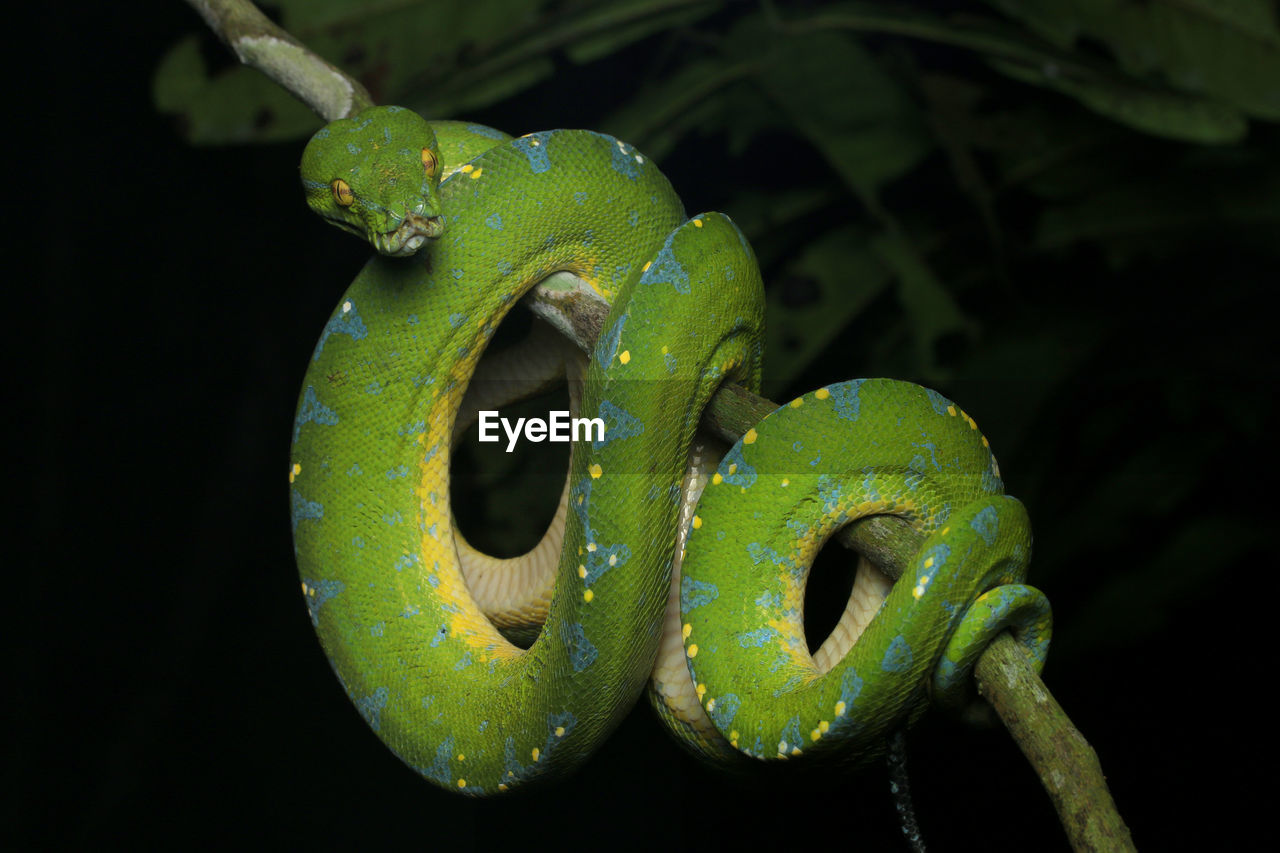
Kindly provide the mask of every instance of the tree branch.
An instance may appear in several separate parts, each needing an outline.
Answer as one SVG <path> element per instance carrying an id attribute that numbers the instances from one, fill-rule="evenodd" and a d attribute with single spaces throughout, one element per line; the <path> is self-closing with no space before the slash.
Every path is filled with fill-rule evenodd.
<path id="1" fill-rule="evenodd" d="M 211 28 L 230 48 L 242 63 L 260 70 L 327 121 L 348 117 L 374 104 L 364 86 L 307 48 L 291 35 L 271 21 L 249 0 L 187 0 Z"/>

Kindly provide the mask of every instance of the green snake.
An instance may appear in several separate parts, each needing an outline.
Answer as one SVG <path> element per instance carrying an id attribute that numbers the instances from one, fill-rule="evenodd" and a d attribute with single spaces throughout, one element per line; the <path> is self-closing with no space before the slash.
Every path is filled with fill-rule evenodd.
<path id="1" fill-rule="evenodd" d="M 963 702 L 973 662 L 993 635 L 1010 628 L 1040 665 L 1048 648 L 1050 616 L 1044 595 L 1022 583 L 1030 553 L 1030 529 L 1022 504 L 1005 495 L 994 456 L 972 419 L 941 394 L 907 383 L 877 378 L 832 384 L 784 404 L 741 437 L 711 472 L 691 464 L 701 412 L 722 383 L 759 388 L 763 287 L 750 245 L 729 218 L 715 212 L 687 218 L 669 182 L 644 155 L 609 135 L 562 129 L 513 138 L 487 127 L 425 120 L 409 110 L 381 106 L 325 126 L 309 141 L 300 168 L 309 205 L 327 221 L 361 236 L 378 250 L 341 299 L 319 338 L 299 396 L 289 475 L 296 556 L 310 617 L 342 686 L 373 730 L 408 766 L 449 791 L 488 795 L 569 771 L 589 757 L 646 688 L 671 732 L 698 755 L 727 764 L 788 760 L 805 753 L 856 764 L 883 753 L 886 734 L 914 720 L 932 700 Z M 457 532 L 450 506 L 450 451 L 475 405 L 464 398 L 487 343 L 506 312 L 535 285 L 556 276 L 574 281 L 611 305 L 582 379 L 579 411 L 606 423 L 604 437 L 573 444 L 564 504 L 545 541 L 522 561 L 497 561 L 475 552 Z M 803 592 L 812 559 L 834 532 L 860 517 L 899 515 L 928 538 L 895 585 L 863 562 L 845 616 L 822 648 L 810 655 L 803 629 Z M 517 613 L 542 625 L 527 650 L 508 641 Z"/>

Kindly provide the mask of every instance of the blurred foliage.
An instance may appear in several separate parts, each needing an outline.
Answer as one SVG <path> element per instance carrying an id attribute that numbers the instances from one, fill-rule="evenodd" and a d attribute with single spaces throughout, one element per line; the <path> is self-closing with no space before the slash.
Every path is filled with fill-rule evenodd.
<path id="1" fill-rule="evenodd" d="M 400 103 L 432 117 L 487 120 L 514 134 L 570 122 L 626 138 L 661 163 L 692 210 L 723 209 L 743 226 L 758 254 L 768 286 L 767 394 L 777 399 L 853 376 L 888 375 L 929 383 L 959 400 L 991 436 L 1011 491 L 1029 504 L 1038 534 L 1033 579 L 1076 616 L 1059 627 L 1058 656 L 1140 641 L 1193 608 L 1195 592 L 1261 545 L 1261 527 L 1242 519 L 1252 509 L 1240 490 L 1238 459 L 1257 453 L 1274 427 L 1268 400 L 1276 378 L 1267 318 L 1249 307 L 1276 277 L 1280 208 L 1280 38 L 1275 5 L 1267 0 L 1065 0 L 883 3 L 531 0 L 282 0 L 264 8 L 306 44 L 360 79 L 379 103 Z M 155 98 L 197 144 L 302 139 L 319 121 L 255 71 L 232 66 L 206 32 L 174 45 L 155 76 Z M 556 476 L 543 491 L 517 489 L 466 524 L 470 534 L 488 525 L 524 542 L 535 537 L 520 500 L 547 507 L 560 487 Z M 1161 591 L 1134 613 L 1133 599 L 1155 587 Z"/>

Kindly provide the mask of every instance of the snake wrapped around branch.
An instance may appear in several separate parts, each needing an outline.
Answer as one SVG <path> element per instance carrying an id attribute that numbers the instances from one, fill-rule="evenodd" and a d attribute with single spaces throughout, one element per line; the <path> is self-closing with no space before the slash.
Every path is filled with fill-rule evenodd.
<path id="1" fill-rule="evenodd" d="M 805 756 L 855 764 L 883 754 L 887 734 L 915 720 L 931 702 L 960 703 L 970 694 L 972 664 L 992 637 L 1009 629 L 1041 664 L 1051 631 L 1048 602 L 1024 581 L 1031 543 L 1026 510 L 1004 492 L 995 458 L 972 418 L 936 391 L 885 378 L 834 383 L 787 402 L 746 432 L 711 469 L 700 468 L 696 432 L 704 406 L 725 382 L 759 390 L 764 292 L 749 242 L 727 216 L 711 212 L 688 218 L 669 182 L 644 155 L 609 135 L 560 129 L 515 138 L 476 124 L 426 121 L 408 109 L 376 107 L 323 127 L 306 147 L 301 169 L 308 202 L 323 218 L 363 238 L 378 250 L 345 293 L 319 337 L 299 398 L 289 474 L 296 555 L 310 616 L 343 687 L 378 736 L 408 765 L 448 790 L 476 796 L 504 791 L 572 769 L 588 757 L 646 689 L 668 729 L 698 755 L 721 764 L 773 762 Z M 478 404 L 466 395 L 489 340 L 505 314 L 536 284 L 568 280 L 611 306 L 587 364 L 544 341 L 535 348 L 578 380 L 577 411 L 604 423 L 604 435 L 573 444 L 563 503 L 543 541 L 522 559 L 498 560 L 477 552 L 459 535 L 450 506 L 450 452 Z M 804 634 L 804 591 L 813 558 L 838 529 L 869 515 L 898 515 L 924 535 L 924 544 L 895 584 L 862 561 L 845 614 L 824 645 L 811 655 Z"/>

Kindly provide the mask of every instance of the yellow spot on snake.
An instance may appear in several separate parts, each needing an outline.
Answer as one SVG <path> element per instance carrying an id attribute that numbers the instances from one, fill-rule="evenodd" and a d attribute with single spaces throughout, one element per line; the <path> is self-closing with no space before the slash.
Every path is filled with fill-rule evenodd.
<path id="1" fill-rule="evenodd" d="M 343 302 L 342 309 L 343 313 L 349 313 L 352 308 L 352 303 L 348 300 Z"/>
<path id="2" fill-rule="evenodd" d="M 628 364 L 631 358 L 629 350 L 625 350 L 619 355 L 619 359 L 620 363 L 624 365 Z"/>
<path id="3" fill-rule="evenodd" d="M 821 388 L 816 391 L 814 395 L 816 399 L 825 400 L 829 398 L 830 394 L 829 390 L 826 388 Z"/>
<path id="4" fill-rule="evenodd" d="M 822 733 L 819 729 L 815 728 L 811 732 L 810 736 L 812 741 L 816 741 L 820 739 L 822 735 Z"/>
<path id="5" fill-rule="evenodd" d="M 587 573 L 586 566 L 580 564 L 578 568 L 578 573 L 580 578 L 585 578 Z"/>
<path id="6" fill-rule="evenodd" d="M 531 752 L 532 758 L 534 762 L 539 761 L 540 751 L 536 746 Z"/>
<path id="7" fill-rule="evenodd" d="M 781 486 L 785 487 L 789 486 L 789 480 L 788 478 L 784 478 L 781 482 Z"/>
<path id="8" fill-rule="evenodd" d="M 457 783 L 458 788 L 466 788 L 466 779 L 460 778 Z"/>
<path id="9" fill-rule="evenodd" d="M 698 684 L 695 691 L 700 701 L 705 693 L 706 692 L 706 688 L 705 684 Z"/>
<path id="10" fill-rule="evenodd" d="M 610 567 L 616 566 L 617 562 L 617 558 L 616 554 L 611 554 L 608 561 Z"/>
<path id="11" fill-rule="evenodd" d="M 803 398 L 794 398 L 790 403 L 791 408 L 800 408 L 803 404 Z"/>
<path id="12" fill-rule="evenodd" d="M 975 420 L 971 417 L 966 414 L 965 417 L 971 429 L 976 430 L 977 426 Z"/>
<path id="13" fill-rule="evenodd" d="M 931 568 L 934 562 L 933 557 L 929 557 L 924 561 L 923 566 L 926 569 Z"/>
<path id="14" fill-rule="evenodd" d="M 944 536 L 948 534 L 950 529 L 949 525 L 945 527 L 940 531 L 940 535 Z"/>
<path id="15" fill-rule="evenodd" d="M 947 409 L 948 413 L 952 416 L 958 415 L 956 409 L 954 405 L 949 405 Z"/>
<path id="16" fill-rule="evenodd" d="M 731 463 L 728 469 L 728 474 L 732 475 L 736 473 L 737 467 L 736 463 Z"/>
<path id="17" fill-rule="evenodd" d="M 471 179 L 478 179 L 481 175 L 483 171 L 481 167 L 468 174 Z"/>
<path id="18" fill-rule="evenodd" d="M 586 548 L 588 552 L 595 552 L 597 549 L 596 543 L 592 542 L 587 544 Z"/>
<path id="19" fill-rule="evenodd" d="M 563 737 L 565 730 L 563 726 L 558 726 L 555 730 L 555 735 L 558 737 Z"/>
<path id="20" fill-rule="evenodd" d="M 669 347 L 665 345 L 661 347 L 661 353 L 665 355 L 669 353 Z"/>
<path id="21" fill-rule="evenodd" d="M 846 705 L 844 701 L 838 701 L 834 708 L 835 716 L 841 716 L 845 713 Z"/>
<path id="22" fill-rule="evenodd" d="M 468 174 L 473 171 L 475 167 L 471 164 L 467 164 L 460 167 L 460 171 L 465 174 Z"/>
<path id="23" fill-rule="evenodd" d="M 293 483 L 296 476 L 301 473 L 301 465 L 298 463 L 294 463 L 290 469 L 289 478 L 289 482 Z"/>
<path id="24" fill-rule="evenodd" d="M 706 706 L 706 711 L 709 713 L 713 711 L 715 704 L 715 698 L 707 699 Z"/>
<path id="25" fill-rule="evenodd" d="M 703 227 L 703 222 L 699 219 L 691 220 L 695 226 L 699 228 Z"/>
<path id="26" fill-rule="evenodd" d="M 713 485 L 718 485 L 723 482 L 723 477 L 718 471 L 713 476 L 711 481 Z"/>
<path id="27" fill-rule="evenodd" d="M 682 639 L 688 639 L 692 631 L 692 625 L 689 623 L 685 623 L 682 628 Z"/>
<path id="28" fill-rule="evenodd" d="M 688 657 L 693 658 L 697 656 L 698 650 L 698 646 L 695 644 L 693 644 L 688 647 L 687 653 Z"/>
<path id="29" fill-rule="evenodd" d="M 465 755 L 461 753 L 457 755 L 457 759 L 455 760 L 461 761 L 465 761 Z"/>
<path id="30" fill-rule="evenodd" d="M 753 444 L 756 440 L 758 435 L 756 430 L 753 427 L 746 432 L 741 439 L 743 444 Z"/>
<path id="31" fill-rule="evenodd" d="M 499 791 L 505 791 L 507 790 L 507 786 L 503 783 L 499 783 L 497 787 Z"/>
<path id="32" fill-rule="evenodd" d="M 700 516 L 694 515 L 692 522 L 692 527 L 695 529 L 700 529 L 702 526 L 702 521 Z"/>
<path id="33" fill-rule="evenodd" d="M 602 467 L 597 463 L 591 466 L 588 470 L 589 474 L 594 479 L 599 479 L 602 475 Z"/>
<path id="34" fill-rule="evenodd" d="M 825 734 L 829 729 L 829 722 L 824 720 L 819 722 L 819 730 Z"/>
<path id="35" fill-rule="evenodd" d="M 985 435 L 981 437 L 981 439 L 984 447 L 989 448 L 989 444 L 988 440 L 985 436 Z"/>
<path id="36" fill-rule="evenodd" d="M 644 264 L 642 268 L 642 273 L 647 272 L 650 267 L 652 262 L 650 261 Z"/>
<path id="37" fill-rule="evenodd" d="M 791 749 L 791 755 L 795 756 L 799 756 L 802 752 L 798 746 Z"/>
<path id="38" fill-rule="evenodd" d="M 588 603 L 592 601 L 594 597 L 594 592 L 590 589 L 585 590 L 583 595 L 584 601 Z"/>

